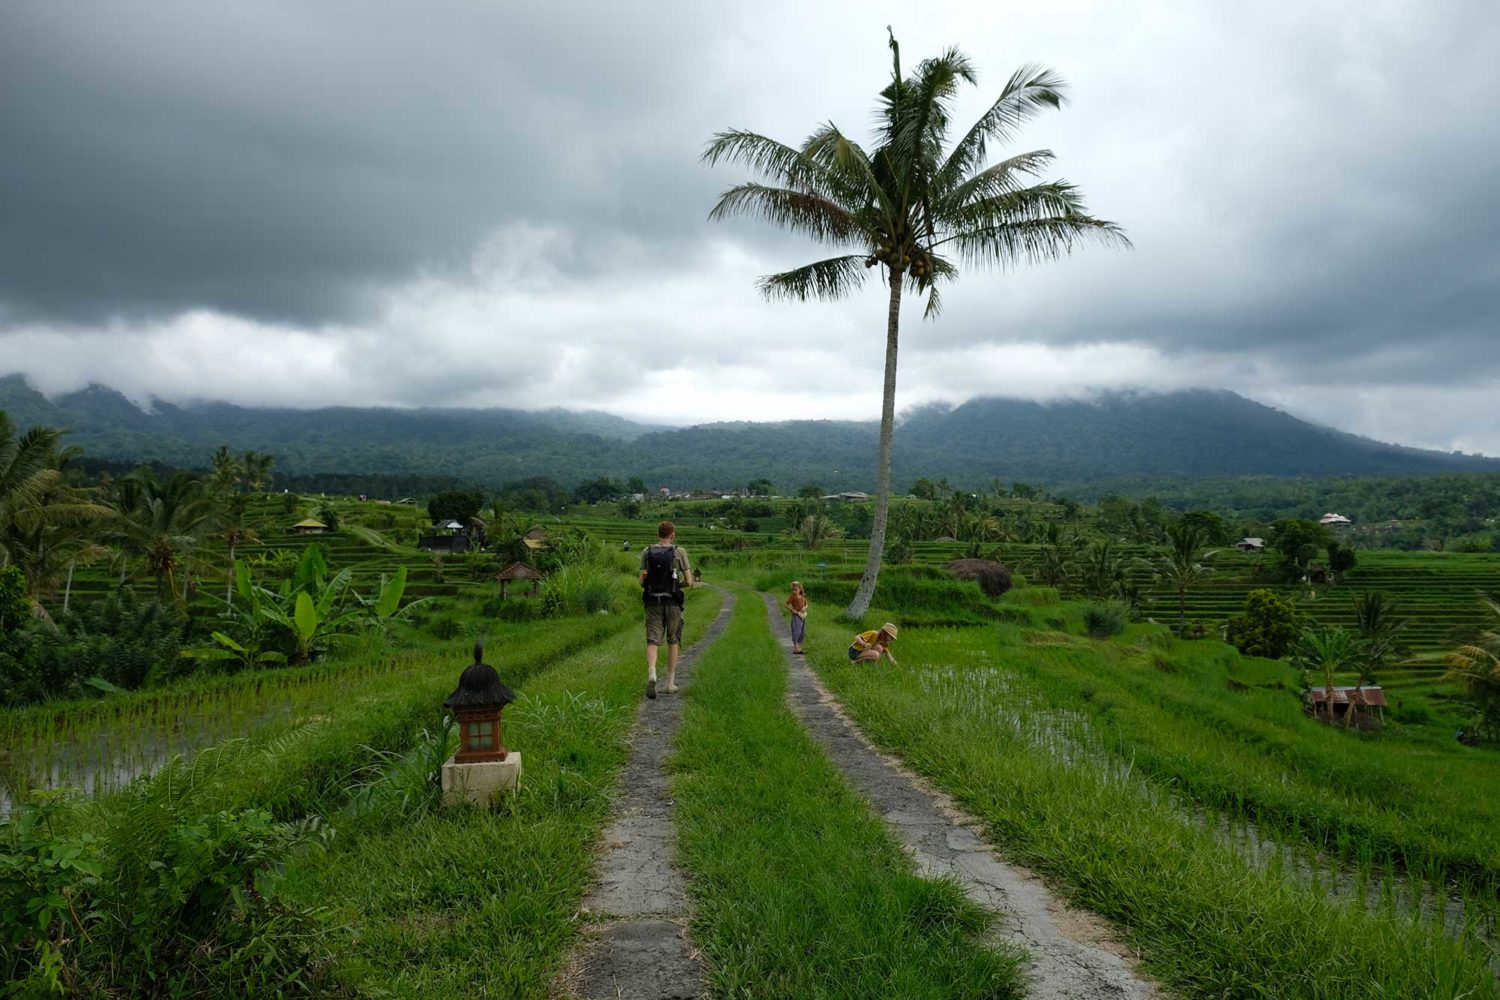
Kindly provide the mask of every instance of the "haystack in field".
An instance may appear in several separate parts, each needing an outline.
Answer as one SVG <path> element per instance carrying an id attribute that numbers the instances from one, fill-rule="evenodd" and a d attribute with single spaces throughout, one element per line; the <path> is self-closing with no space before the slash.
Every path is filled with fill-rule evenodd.
<path id="1" fill-rule="evenodd" d="M 1012 576 L 1010 570 L 998 561 L 973 558 L 962 558 L 945 563 L 944 569 L 956 578 L 963 580 L 976 580 L 986 595 L 993 598 L 1001 596 L 1012 588 Z"/>

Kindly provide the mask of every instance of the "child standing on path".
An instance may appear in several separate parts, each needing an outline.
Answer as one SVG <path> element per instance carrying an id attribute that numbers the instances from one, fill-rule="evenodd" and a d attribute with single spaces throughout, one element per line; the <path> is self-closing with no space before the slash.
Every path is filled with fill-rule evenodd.
<path id="1" fill-rule="evenodd" d="M 805 640 L 806 618 L 809 603 L 800 581 L 793 581 L 791 585 L 791 594 L 785 605 L 791 613 L 791 631 L 793 642 L 793 653 L 798 654 L 804 653 L 802 646 Z"/>
<path id="2" fill-rule="evenodd" d="M 853 639 L 848 651 L 850 661 L 866 663 L 878 662 L 882 656 L 890 660 L 893 666 L 899 665 L 889 647 L 897 637 L 897 626 L 891 623 L 886 623 L 877 630 L 871 630 L 857 634 Z"/>

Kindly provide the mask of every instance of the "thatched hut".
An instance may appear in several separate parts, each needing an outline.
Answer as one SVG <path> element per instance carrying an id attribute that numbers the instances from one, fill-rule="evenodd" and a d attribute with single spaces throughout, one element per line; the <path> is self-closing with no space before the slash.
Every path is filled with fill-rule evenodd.
<path id="1" fill-rule="evenodd" d="M 993 598 L 1000 597 L 1012 587 L 1012 576 L 1010 570 L 1003 564 L 997 561 L 974 558 L 964 558 L 951 561 L 944 565 L 944 569 L 956 578 L 963 580 L 976 580 L 986 595 Z"/>
<path id="2" fill-rule="evenodd" d="M 1315 687 L 1309 693 L 1309 706 L 1314 717 L 1323 720 L 1367 730 L 1381 728 L 1383 724 L 1383 710 L 1388 704 L 1382 689 L 1378 686 L 1364 686 L 1356 687 L 1341 686 L 1333 688 L 1332 710 L 1330 714 L 1327 688 Z"/>
<path id="3" fill-rule="evenodd" d="M 501 589 L 500 597 L 503 601 L 507 595 L 508 583 L 514 581 L 531 581 L 531 586 L 527 596 L 537 597 L 540 581 L 545 578 L 543 573 L 527 563 L 520 561 L 515 561 L 508 566 L 497 575 Z"/>
<path id="4" fill-rule="evenodd" d="M 302 535 L 325 534 L 329 529 L 323 521 L 313 518 L 307 518 L 291 526 L 296 534 Z"/>

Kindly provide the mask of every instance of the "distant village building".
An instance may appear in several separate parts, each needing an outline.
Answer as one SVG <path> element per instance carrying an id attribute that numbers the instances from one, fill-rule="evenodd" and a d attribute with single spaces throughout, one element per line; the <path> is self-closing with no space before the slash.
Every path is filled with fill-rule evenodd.
<path id="1" fill-rule="evenodd" d="M 1245 537 L 1236 543 L 1236 548 L 1242 551 L 1251 552 L 1263 551 L 1265 547 L 1264 539 L 1257 537 Z"/>
<path id="2" fill-rule="evenodd" d="M 1343 515 L 1335 513 L 1325 513 L 1319 520 L 1320 525 L 1333 529 L 1341 529 L 1350 527 L 1352 523 L 1351 519 Z"/>
<path id="3" fill-rule="evenodd" d="M 1333 687 L 1333 700 L 1331 721 L 1342 725 L 1352 712 L 1352 724 L 1362 729 L 1376 729 L 1383 726 L 1383 710 L 1388 704 L 1382 689 L 1378 686 L 1358 687 Z M 1311 712 L 1315 717 L 1329 722 L 1328 692 L 1325 688 L 1315 688 L 1309 692 Z"/>
<path id="4" fill-rule="evenodd" d="M 320 520 L 313 518 L 307 518 L 293 525 L 292 529 L 296 534 L 303 535 L 312 535 L 328 533 L 328 527 Z"/>
<path id="5" fill-rule="evenodd" d="M 467 552 L 471 546 L 471 539 L 468 530 L 459 522 L 454 519 L 435 526 L 435 534 L 421 536 L 418 540 L 418 548 L 425 551 L 444 552 Z"/>
<path id="6" fill-rule="evenodd" d="M 831 502 L 864 502 L 869 500 L 869 494 L 858 491 L 847 491 L 841 493 L 825 495 L 822 499 Z"/>

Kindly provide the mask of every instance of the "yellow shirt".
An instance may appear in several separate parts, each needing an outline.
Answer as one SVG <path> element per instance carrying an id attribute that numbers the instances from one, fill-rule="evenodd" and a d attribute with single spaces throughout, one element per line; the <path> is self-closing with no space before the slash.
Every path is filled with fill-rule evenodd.
<path id="1" fill-rule="evenodd" d="M 872 646 L 878 644 L 879 638 L 881 634 L 880 629 L 866 631 L 862 633 L 860 633 L 855 637 L 858 642 L 862 642 L 866 646 Z M 856 642 L 851 642 L 851 645 L 856 645 Z"/>

